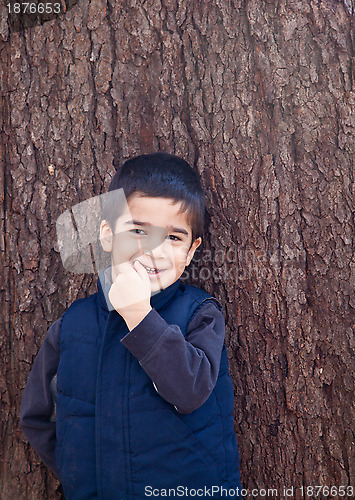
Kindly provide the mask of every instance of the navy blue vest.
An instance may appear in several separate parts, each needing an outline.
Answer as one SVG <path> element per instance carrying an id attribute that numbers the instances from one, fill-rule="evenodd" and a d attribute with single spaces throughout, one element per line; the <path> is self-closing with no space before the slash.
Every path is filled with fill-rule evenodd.
<path id="1" fill-rule="evenodd" d="M 87 298 L 75 301 L 63 315 L 61 327 L 60 360 L 57 376 L 57 436 L 56 459 L 65 495 L 67 500 L 101 499 L 106 500 L 138 500 L 146 498 L 153 489 L 186 488 L 208 488 L 214 486 L 222 486 L 227 489 L 240 487 L 239 462 L 238 450 L 233 424 L 234 399 L 232 382 L 228 372 L 228 361 L 225 346 L 222 352 L 219 376 L 213 392 L 201 407 L 189 414 L 180 414 L 156 392 L 150 379 L 136 359 L 119 340 L 129 331 L 123 319 L 115 310 L 109 312 L 100 279 L 98 279 L 98 292 Z M 183 285 L 179 280 L 151 298 L 151 304 L 168 323 L 178 325 L 184 335 L 191 319 L 202 302 L 213 300 L 220 309 L 220 303 L 204 291 L 189 285 Z"/>

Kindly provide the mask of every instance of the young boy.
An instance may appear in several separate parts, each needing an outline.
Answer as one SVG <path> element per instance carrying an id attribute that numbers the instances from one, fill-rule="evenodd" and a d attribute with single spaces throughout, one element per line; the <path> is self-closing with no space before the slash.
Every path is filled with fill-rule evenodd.
<path id="1" fill-rule="evenodd" d="M 25 434 L 42 459 L 61 480 L 67 500 L 101 499 L 108 500 L 155 498 L 171 496 L 214 498 L 237 498 L 241 488 L 238 451 L 233 424 L 234 397 L 224 340 L 225 330 L 221 304 L 207 293 L 191 285 L 184 285 L 179 279 L 202 241 L 204 218 L 204 194 L 196 174 L 183 159 L 165 153 L 154 153 L 127 160 L 113 178 L 109 191 L 123 188 L 129 211 L 107 207 L 100 228 L 100 239 L 104 251 L 111 253 L 111 266 L 100 274 L 97 293 L 76 301 L 50 328 L 35 361 L 22 398 L 20 423 Z M 54 375 L 57 375 L 56 418 L 51 387 Z"/>

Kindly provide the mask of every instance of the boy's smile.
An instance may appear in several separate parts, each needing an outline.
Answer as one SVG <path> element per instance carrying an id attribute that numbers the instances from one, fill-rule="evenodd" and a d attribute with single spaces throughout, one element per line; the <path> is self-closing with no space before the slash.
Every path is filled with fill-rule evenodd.
<path id="1" fill-rule="evenodd" d="M 201 238 L 196 239 L 192 244 L 192 230 L 187 218 L 187 213 L 179 212 L 182 203 L 167 198 L 143 196 L 137 193 L 128 199 L 128 208 L 124 214 L 117 219 L 113 237 L 109 225 L 104 221 L 101 225 L 101 239 L 104 249 L 111 252 L 112 274 L 113 282 L 118 275 L 117 266 L 123 262 L 133 263 L 136 259 L 144 266 L 149 276 L 152 293 L 159 291 L 171 285 L 183 274 L 185 267 L 189 265 L 196 249 L 201 243 Z"/>

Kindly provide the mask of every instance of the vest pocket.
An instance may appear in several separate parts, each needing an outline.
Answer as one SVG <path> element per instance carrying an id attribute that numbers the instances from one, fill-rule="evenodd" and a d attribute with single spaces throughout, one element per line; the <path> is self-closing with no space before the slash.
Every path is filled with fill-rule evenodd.
<path id="1" fill-rule="evenodd" d="M 192 447 L 196 455 L 198 455 L 200 461 L 204 463 L 209 467 L 215 467 L 216 472 L 218 465 L 207 448 L 204 446 L 203 442 L 198 439 L 189 426 L 184 423 L 180 417 L 176 416 L 174 421 L 169 421 L 167 425 L 169 426 L 171 434 L 175 437 L 177 447 L 183 446 L 187 447 L 191 451 Z"/>
<path id="2" fill-rule="evenodd" d="M 220 479 L 218 471 L 218 465 L 203 443 L 196 437 L 191 429 L 171 410 L 156 410 L 152 412 L 142 412 L 135 415 L 130 427 L 131 458 L 133 483 L 140 483 L 139 494 L 143 491 L 144 485 L 151 485 L 155 488 L 173 488 L 179 485 L 192 488 L 201 488 L 220 484 Z"/>
<path id="3" fill-rule="evenodd" d="M 69 429 L 69 424 L 67 418 L 61 423 L 60 427 L 59 428 L 57 423 L 57 441 L 55 451 L 55 460 L 57 467 L 59 467 L 62 460 L 63 449 L 63 445 L 65 441 L 66 435 Z"/>
<path id="4" fill-rule="evenodd" d="M 59 469 L 60 478 L 64 491 L 66 500 L 95 498 L 96 492 L 96 471 L 95 448 L 95 426 L 94 417 L 67 416 L 64 420 L 59 432 L 56 450 L 56 464 Z"/>

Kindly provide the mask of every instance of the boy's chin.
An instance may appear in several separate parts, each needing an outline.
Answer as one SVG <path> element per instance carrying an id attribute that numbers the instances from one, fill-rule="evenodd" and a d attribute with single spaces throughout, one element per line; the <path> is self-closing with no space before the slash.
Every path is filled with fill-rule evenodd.
<path id="1" fill-rule="evenodd" d="M 174 278 L 174 279 L 167 280 L 163 280 L 158 282 L 151 283 L 151 294 L 153 295 L 159 292 L 168 287 L 177 281 L 178 278 Z"/>

